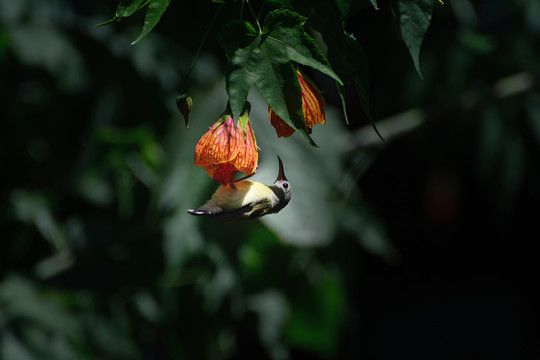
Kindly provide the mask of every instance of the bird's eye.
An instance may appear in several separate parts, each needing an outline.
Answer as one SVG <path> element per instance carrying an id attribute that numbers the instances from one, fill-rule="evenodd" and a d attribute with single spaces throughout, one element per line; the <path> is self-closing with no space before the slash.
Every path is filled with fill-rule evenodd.
<path id="1" fill-rule="evenodd" d="M 285 181 L 282 185 L 284 189 L 287 189 L 289 186 L 290 185 L 286 182 Z"/>

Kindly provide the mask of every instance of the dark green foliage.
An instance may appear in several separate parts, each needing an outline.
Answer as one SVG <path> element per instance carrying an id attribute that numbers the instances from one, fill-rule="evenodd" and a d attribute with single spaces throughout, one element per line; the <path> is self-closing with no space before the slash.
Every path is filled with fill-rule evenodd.
<path id="1" fill-rule="evenodd" d="M 354 36 L 346 33 L 344 27 L 346 20 L 368 6 L 368 1 L 358 1 L 296 0 L 292 1 L 271 1 L 269 5 L 280 9 L 268 13 L 262 28 L 257 19 L 257 27 L 248 21 L 231 21 L 220 31 L 219 42 L 226 52 L 229 59 L 226 78 L 229 101 L 235 118 L 239 117 L 252 85 L 255 84 L 266 100 L 283 120 L 292 127 L 297 129 L 311 144 L 315 146 L 306 128 L 300 101 L 300 89 L 296 81 L 292 64 L 299 64 L 312 67 L 334 78 L 341 98 L 345 119 L 348 124 L 348 117 L 344 84 L 340 77 L 353 87 L 359 96 L 360 102 L 369 121 L 374 124 L 369 108 L 369 84 L 368 65 L 361 47 Z M 434 0 L 419 0 L 415 1 L 397 1 L 394 5 L 396 17 L 403 39 L 409 50 L 418 73 L 422 77 L 419 64 L 420 48 L 430 22 Z M 171 0 L 150 0 L 142 31 L 132 45 L 147 35 L 159 21 Z M 313 27 L 323 35 L 328 51 L 330 60 L 329 64 L 317 45 L 304 29 L 304 24 L 308 19 Z M 141 7 L 138 0 L 129 2 L 123 1 L 119 4 L 114 18 L 102 25 L 131 15 Z M 285 10 L 291 8 L 308 17 Z M 377 10 L 377 1 L 371 0 L 371 5 Z M 246 3 L 254 15 L 250 2 Z M 374 130 L 382 138 L 374 125 Z"/>
<path id="2" fill-rule="evenodd" d="M 422 77 L 420 66 L 420 48 L 431 21 L 435 0 L 417 0 L 413 1 L 405 0 L 397 0 L 393 3 L 394 7 L 395 16 L 398 22 L 401 35 L 403 40 L 408 48 L 418 74 Z"/>
<path id="3" fill-rule="evenodd" d="M 330 76 L 340 83 L 341 81 L 329 66 L 324 56 L 314 41 L 301 27 L 307 19 L 289 10 L 278 10 L 269 13 L 263 24 L 263 28 L 257 31 L 254 26 L 246 22 L 234 22 L 224 27 L 220 33 L 218 40 L 227 53 L 229 61 L 228 69 L 226 74 L 227 90 L 234 118 L 238 118 L 252 85 L 255 84 L 265 99 L 282 119 L 291 126 L 296 128 L 314 144 L 308 134 L 302 110 L 301 94 L 294 65 L 299 64 L 309 66 Z"/>

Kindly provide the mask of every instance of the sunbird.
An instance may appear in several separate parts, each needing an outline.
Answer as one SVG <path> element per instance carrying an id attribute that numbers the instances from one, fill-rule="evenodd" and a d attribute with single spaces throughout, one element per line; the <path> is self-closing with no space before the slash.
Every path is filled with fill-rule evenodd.
<path id="1" fill-rule="evenodd" d="M 289 203 L 292 195 L 292 189 L 290 184 L 285 176 L 282 162 L 278 155 L 279 169 L 277 178 L 273 185 L 269 186 L 258 182 L 240 179 L 232 183 L 220 186 L 206 203 L 196 210 L 190 209 L 186 211 L 193 215 L 210 217 L 222 221 L 242 221 L 257 218 L 268 214 L 277 213 Z"/>

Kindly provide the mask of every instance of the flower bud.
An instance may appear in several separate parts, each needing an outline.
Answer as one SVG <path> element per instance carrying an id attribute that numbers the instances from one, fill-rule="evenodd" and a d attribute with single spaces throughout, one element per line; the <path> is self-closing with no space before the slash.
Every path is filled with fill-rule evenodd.
<path id="1" fill-rule="evenodd" d="M 186 94 L 180 94 L 176 99 L 176 104 L 178 109 L 183 116 L 184 116 L 186 128 L 187 126 L 188 128 L 189 118 L 188 116 L 191 111 L 193 106 L 193 102 L 191 97 Z"/>

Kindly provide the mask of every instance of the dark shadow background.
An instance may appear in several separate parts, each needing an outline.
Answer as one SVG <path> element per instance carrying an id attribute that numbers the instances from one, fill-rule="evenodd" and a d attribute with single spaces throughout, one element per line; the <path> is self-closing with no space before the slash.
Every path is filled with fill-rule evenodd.
<path id="1" fill-rule="evenodd" d="M 105 1 L 0 1 L 0 117 L 3 131 L 0 146 L 0 234 L 0 359 L 15 359 L 538 359 L 538 223 L 540 216 L 540 96 L 538 89 L 540 54 L 540 7 L 536 1 L 450 1 L 437 5 L 421 53 L 423 80 L 416 73 L 386 3 L 377 11 L 369 7 L 350 19 L 347 29 L 360 40 L 370 64 L 372 114 L 386 141 L 378 141 L 353 93 L 348 95 L 350 147 L 338 155 L 346 173 L 353 176 L 355 189 L 346 195 L 338 182 L 328 183 L 326 191 L 347 206 L 332 214 L 333 234 L 324 245 L 298 246 L 285 242 L 271 223 L 256 221 L 240 225 L 219 224 L 187 218 L 182 200 L 169 202 L 166 189 L 180 186 L 186 203 L 202 203 L 214 188 L 191 164 L 195 135 L 186 133 L 173 101 L 216 6 L 208 2 L 172 2 L 156 30 L 137 45 L 129 46 L 144 20 L 141 14 L 99 29 L 94 26 L 112 16 L 116 4 Z M 237 8 L 225 6 L 210 36 L 187 89 L 200 98 L 211 99 L 227 63 L 214 38 L 226 20 L 237 17 Z M 341 106 L 329 80 L 310 73 L 324 90 L 329 106 Z M 211 123 L 194 114 L 197 134 Z M 369 247 L 370 230 L 380 234 Z"/>

